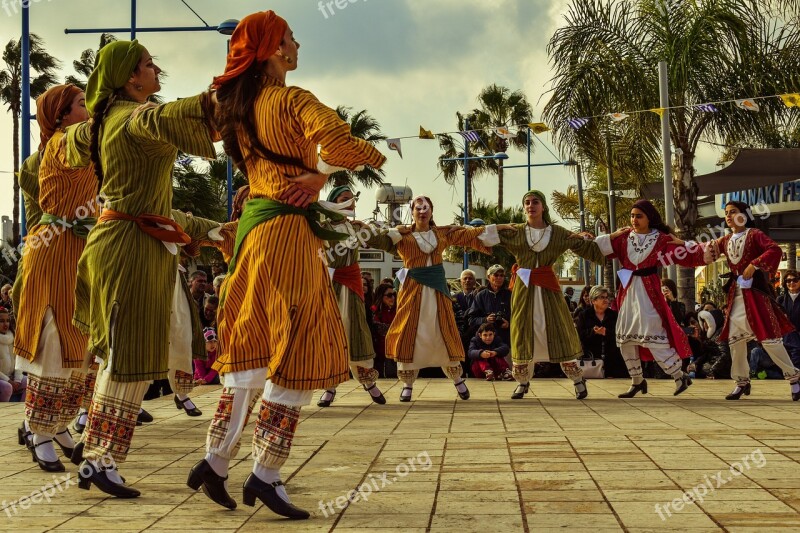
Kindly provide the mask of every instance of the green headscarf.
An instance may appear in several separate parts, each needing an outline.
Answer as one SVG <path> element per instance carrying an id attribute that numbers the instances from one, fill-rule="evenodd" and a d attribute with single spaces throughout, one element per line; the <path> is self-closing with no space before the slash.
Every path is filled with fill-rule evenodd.
<path id="1" fill-rule="evenodd" d="M 523 196 L 522 201 L 524 205 L 525 198 L 532 195 L 536 196 L 539 199 L 543 206 L 543 218 L 544 222 L 548 225 L 552 225 L 552 223 L 549 212 L 549 208 L 544 194 L 538 190 L 530 190 Z"/>
<path id="2" fill-rule="evenodd" d="M 139 62 L 145 49 L 136 39 L 132 41 L 117 41 L 108 44 L 101 49 L 97 57 L 96 65 L 89 78 L 86 90 L 86 107 L 90 115 L 94 115 L 94 108 L 98 103 L 112 95 L 114 91 L 123 87 L 131 76 Z"/>
<path id="3" fill-rule="evenodd" d="M 327 202 L 335 202 L 338 197 L 345 192 L 351 192 L 352 194 L 352 190 L 349 186 L 345 185 L 343 186 L 339 186 L 333 189 L 329 194 L 327 198 Z"/>

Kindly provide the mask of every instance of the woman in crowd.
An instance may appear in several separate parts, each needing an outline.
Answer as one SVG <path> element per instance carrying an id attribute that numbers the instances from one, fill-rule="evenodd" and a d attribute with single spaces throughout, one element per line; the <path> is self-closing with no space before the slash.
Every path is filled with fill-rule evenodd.
<path id="1" fill-rule="evenodd" d="M 9 401 L 13 395 L 24 392 L 27 385 L 27 378 L 22 375 L 21 369 L 15 367 L 15 357 L 13 351 L 14 335 L 10 330 L 10 312 L 4 307 L 0 307 L 0 403 Z M 19 437 L 19 444 L 22 445 L 26 443 L 26 436 L 22 428 L 18 431 Z"/>
<path id="2" fill-rule="evenodd" d="M 578 315 L 577 324 L 578 334 L 583 348 L 584 358 L 591 356 L 604 362 L 605 378 L 623 378 L 628 377 L 628 373 L 615 339 L 616 335 L 617 312 L 610 309 L 609 289 L 599 285 L 590 288 L 588 298 L 592 305 Z"/>
<path id="3" fill-rule="evenodd" d="M 684 304 L 677 299 L 677 286 L 675 282 L 669 278 L 661 279 L 661 290 L 665 297 L 668 303 L 668 305 L 678 325 L 682 326 L 686 325 L 686 308 Z"/>
<path id="4" fill-rule="evenodd" d="M 592 287 L 587 285 L 582 290 L 580 294 L 578 304 L 576 309 L 572 314 L 573 320 L 577 323 L 578 319 L 585 310 L 592 307 L 592 303 L 589 295 Z"/>
<path id="5" fill-rule="evenodd" d="M 397 293 L 392 283 L 381 283 L 375 293 L 375 303 L 372 307 L 373 329 L 373 343 L 376 351 L 375 366 L 378 371 L 380 378 L 397 378 L 397 363 L 386 357 L 386 336 L 397 313 Z"/>

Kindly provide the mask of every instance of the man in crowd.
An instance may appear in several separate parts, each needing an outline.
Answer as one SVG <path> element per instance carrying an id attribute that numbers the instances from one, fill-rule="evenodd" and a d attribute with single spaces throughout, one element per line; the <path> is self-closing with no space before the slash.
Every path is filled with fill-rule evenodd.
<path id="1" fill-rule="evenodd" d="M 475 296 L 468 314 L 470 326 L 476 329 L 483 323 L 493 324 L 498 335 L 504 343 L 510 346 L 511 291 L 505 287 L 505 269 L 500 265 L 494 265 L 489 268 L 487 273 L 488 283 L 487 289 L 479 292 Z"/>

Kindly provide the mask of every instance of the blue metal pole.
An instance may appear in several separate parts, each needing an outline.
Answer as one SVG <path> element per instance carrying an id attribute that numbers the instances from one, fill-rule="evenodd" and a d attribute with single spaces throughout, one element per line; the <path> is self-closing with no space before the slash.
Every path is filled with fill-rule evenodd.
<path id="1" fill-rule="evenodd" d="M 30 107 L 30 26 L 29 15 L 30 3 L 22 5 L 21 63 L 21 155 L 20 165 L 30 156 L 30 122 L 31 118 Z M 20 235 L 24 237 L 27 233 L 25 206 L 23 197 L 20 193 Z"/>
<path id="2" fill-rule="evenodd" d="M 136 27 L 136 13 L 137 9 L 136 0 L 131 0 L 131 24 L 130 28 L 131 36 L 131 40 L 136 39 L 137 28 Z"/>
<path id="3" fill-rule="evenodd" d="M 464 138 L 464 159 L 463 163 L 464 167 L 464 177 L 465 181 L 464 186 L 464 225 L 466 225 L 470 222 L 469 215 L 468 203 L 469 195 L 469 156 L 470 158 L 468 140 Z M 465 270 L 469 268 L 469 258 L 466 246 L 464 249 L 463 262 L 463 269 Z M 465 131 L 469 131 L 469 121 L 465 120 L 464 125 Z"/>
<path id="4" fill-rule="evenodd" d="M 137 33 L 177 32 L 217 31 L 219 31 L 219 26 L 206 26 L 192 27 L 189 26 L 185 27 L 148 27 L 130 28 L 126 27 L 104 28 L 100 29 L 90 28 L 66 29 L 64 31 L 65 34 L 86 34 L 109 33 L 125 33 L 130 31 L 132 34 Z"/>
<path id="5" fill-rule="evenodd" d="M 531 133 L 531 129 L 529 126 L 527 129 L 527 152 L 528 174 L 528 180 L 527 184 L 528 186 L 527 190 L 531 190 Z"/>

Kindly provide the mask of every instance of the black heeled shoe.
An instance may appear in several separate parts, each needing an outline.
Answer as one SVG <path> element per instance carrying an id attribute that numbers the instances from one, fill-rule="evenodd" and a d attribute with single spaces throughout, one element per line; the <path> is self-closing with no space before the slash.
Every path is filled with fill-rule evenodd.
<path id="1" fill-rule="evenodd" d="M 245 481 L 243 489 L 243 499 L 245 504 L 249 506 L 254 506 L 256 497 L 273 512 L 279 515 L 296 520 L 307 519 L 311 516 L 307 511 L 303 510 L 284 500 L 277 494 L 276 487 L 284 485 L 282 481 L 278 481 L 271 483 L 265 483 L 251 473 Z"/>
<path id="2" fill-rule="evenodd" d="M 77 466 L 79 466 L 83 460 L 84 441 L 76 443 L 70 458 L 71 462 Z"/>
<path id="3" fill-rule="evenodd" d="M 192 468 L 187 481 L 187 485 L 191 488 L 195 490 L 202 488 L 204 494 L 216 503 L 231 510 L 236 509 L 237 504 L 228 493 L 225 487 L 225 481 L 229 478 L 220 476 L 216 473 L 207 461 L 203 459 Z"/>
<path id="4" fill-rule="evenodd" d="M 800 389 L 799 387 L 797 392 L 792 392 L 791 395 L 793 401 L 800 401 Z M 797 385 L 797 383 L 793 384 L 792 385 L 792 386 Z"/>
<path id="5" fill-rule="evenodd" d="M 142 408 L 137 417 L 137 421 L 136 426 L 140 426 L 144 423 L 150 423 L 154 421 L 153 417 L 150 413 L 143 409 Z"/>
<path id="6" fill-rule="evenodd" d="M 724 398 L 727 400 L 739 400 L 743 394 L 749 396 L 751 392 L 751 383 L 747 381 L 747 384 L 743 387 L 737 384 L 737 385 L 733 391 Z"/>
<path id="7" fill-rule="evenodd" d="M 641 383 L 637 384 L 632 384 L 630 389 L 626 392 L 618 395 L 618 398 L 633 398 L 637 393 L 642 392 L 642 394 L 647 394 L 648 390 L 647 381 L 643 379 Z"/>
<path id="8" fill-rule="evenodd" d="M 55 443 L 60 447 L 65 457 L 71 459 L 74 452 L 74 447 L 70 448 L 62 444 L 56 439 L 54 439 Z M 65 433 L 72 437 L 67 428 L 65 430 L 57 434 L 57 436 Z"/>
<path id="9" fill-rule="evenodd" d="M 382 405 L 386 404 L 386 400 L 383 394 L 381 393 L 377 396 L 373 396 L 370 391 L 378 386 L 374 383 L 369 387 L 365 387 L 367 386 L 363 384 L 364 390 L 368 392 L 373 402 Z"/>
<path id="10" fill-rule="evenodd" d="M 186 407 L 185 403 L 192 400 L 188 397 L 184 400 L 180 400 L 176 394 L 174 400 L 177 410 L 183 409 L 189 417 L 194 417 L 201 416 L 202 413 L 196 406 L 190 409 Z"/>
<path id="11" fill-rule="evenodd" d="M 320 399 L 317 403 L 317 407 L 329 407 L 335 399 L 336 393 L 336 389 L 333 389 L 333 391 L 326 390 Z M 327 400 L 323 400 L 323 399 L 327 393 L 331 397 Z"/>
<path id="12" fill-rule="evenodd" d="M 46 461 L 37 457 L 36 448 L 41 445 L 52 442 L 52 440 L 46 440 L 46 441 L 33 445 L 30 449 L 32 456 L 33 462 L 37 463 L 42 470 L 46 472 L 64 472 L 65 468 L 61 461 L 57 459 L 54 461 Z"/>
<path id="13" fill-rule="evenodd" d="M 135 498 L 141 495 L 140 491 L 122 484 L 115 483 L 109 479 L 105 469 L 96 469 L 92 464 L 87 461 L 83 461 L 80 466 L 79 471 L 80 480 L 78 486 L 84 490 L 89 490 L 92 483 L 101 491 L 112 496 L 123 499 Z"/>
<path id="14" fill-rule="evenodd" d="M 586 379 L 583 379 L 579 382 L 574 384 L 575 386 L 576 399 L 580 400 L 585 399 L 588 395 L 588 391 Z M 582 390 L 578 389 L 582 386 Z"/>
<path id="15" fill-rule="evenodd" d="M 401 392 L 401 394 L 399 400 L 401 402 L 410 402 L 412 398 L 413 389 L 412 387 L 404 386 Z M 403 394 L 407 390 L 410 392 L 407 396 Z"/>
<path id="16" fill-rule="evenodd" d="M 513 400 L 523 399 L 524 395 L 529 392 L 530 383 L 526 383 L 524 384 L 518 384 L 515 390 L 511 396 Z"/>
<path id="17" fill-rule="evenodd" d="M 33 445 L 32 443 L 33 435 L 30 431 L 25 429 L 24 421 L 18 429 L 18 441 L 19 445 L 23 445 L 30 449 Z"/>
<path id="18" fill-rule="evenodd" d="M 679 395 L 687 389 L 693 383 L 691 379 L 688 374 L 684 374 L 679 380 L 676 380 L 676 389 L 673 394 L 675 396 Z"/>
<path id="19" fill-rule="evenodd" d="M 462 380 L 457 383 L 454 383 L 455 386 L 459 397 L 463 400 L 469 400 L 470 396 L 470 393 L 468 388 L 467 387 L 464 379 L 460 379 Z M 461 385 L 464 385 L 465 390 L 462 392 L 459 391 L 457 387 Z"/>
<path id="20" fill-rule="evenodd" d="M 87 423 L 88 421 L 88 413 L 80 413 L 76 419 L 73 424 L 73 428 L 78 434 L 82 434 L 85 430 L 86 424 L 81 424 L 80 421 L 83 416 L 87 416 Z"/>

